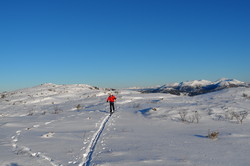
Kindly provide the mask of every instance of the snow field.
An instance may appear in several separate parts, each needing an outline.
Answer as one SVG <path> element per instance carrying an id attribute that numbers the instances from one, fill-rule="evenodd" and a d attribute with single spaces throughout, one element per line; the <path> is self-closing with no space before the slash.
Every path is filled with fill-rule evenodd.
<path id="1" fill-rule="evenodd" d="M 118 90 L 116 106 L 117 111 L 109 118 L 109 106 L 106 100 L 108 92 L 103 89 L 99 89 L 86 85 L 63 85 L 45 84 L 37 87 L 7 93 L 5 98 L 0 100 L 0 166 L 7 166 L 13 165 L 20 166 L 42 166 L 46 165 L 59 166 L 117 166 L 129 165 L 144 166 L 170 166 L 181 165 L 224 166 L 233 165 L 242 166 L 249 165 L 250 160 L 248 156 L 250 152 L 249 133 L 250 115 L 241 124 L 235 119 L 227 118 L 227 112 L 250 111 L 250 100 L 241 94 L 250 94 L 250 90 L 246 88 L 233 88 L 194 97 L 168 95 L 170 94 L 142 94 L 134 91 L 126 90 Z M 214 140 L 207 138 L 208 130 L 220 132 L 218 138 Z M 200 116 L 199 124 L 190 120 L 196 110 Z M 187 112 L 186 121 L 181 121 L 180 112 Z"/>

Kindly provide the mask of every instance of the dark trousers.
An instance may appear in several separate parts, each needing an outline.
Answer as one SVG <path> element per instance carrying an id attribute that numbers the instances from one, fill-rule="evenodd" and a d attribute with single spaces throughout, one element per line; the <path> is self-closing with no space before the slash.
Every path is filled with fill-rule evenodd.
<path id="1" fill-rule="evenodd" d="M 110 113 L 114 112 L 115 108 L 114 106 L 114 102 L 110 102 Z M 112 110 L 113 110 L 113 111 L 112 112 Z"/>

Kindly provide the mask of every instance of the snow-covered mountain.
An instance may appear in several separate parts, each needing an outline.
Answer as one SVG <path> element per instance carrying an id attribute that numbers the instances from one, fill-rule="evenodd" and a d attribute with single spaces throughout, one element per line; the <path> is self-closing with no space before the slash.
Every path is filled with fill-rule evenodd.
<path id="1" fill-rule="evenodd" d="M 239 87 L 249 87 L 249 84 L 244 82 L 239 81 L 235 79 L 231 79 L 223 78 L 222 79 L 212 82 L 213 81 L 201 80 L 197 80 L 185 82 L 169 84 L 164 85 L 157 88 L 151 88 L 143 89 L 142 92 L 147 93 L 168 93 L 177 95 L 181 95 L 182 94 L 192 96 L 206 93 L 224 89 L 226 88 Z"/>

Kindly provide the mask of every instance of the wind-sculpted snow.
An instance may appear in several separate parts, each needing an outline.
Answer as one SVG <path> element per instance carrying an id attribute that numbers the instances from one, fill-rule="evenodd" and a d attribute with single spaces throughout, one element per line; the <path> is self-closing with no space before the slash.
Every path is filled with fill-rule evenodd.
<path id="1" fill-rule="evenodd" d="M 0 166 L 7 166 L 15 165 L 20 166 L 90 166 L 94 165 L 103 166 L 126 166 L 131 165 L 142 166 L 189 165 L 224 166 L 233 165 L 242 166 L 249 165 L 250 160 L 248 156 L 250 149 L 249 141 L 250 137 L 250 116 L 243 117 L 241 122 L 240 115 L 247 115 L 250 111 L 250 89 L 245 87 L 232 88 L 197 96 L 179 96 L 162 93 L 141 93 L 134 90 L 117 90 L 112 92 L 117 98 L 115 105 L 117 110 L 110 118 L 109 113 L 109 104 L 105 101 L 110 91 L 86 85 L 66 85 L 44 84 L 43 85 L 11 92 L 5 92 L 0 99 Z M 207 130 L 219 132 L 218 139 L 209 139 Z M 200 82 L 192 82 L 197 86 Z"/>

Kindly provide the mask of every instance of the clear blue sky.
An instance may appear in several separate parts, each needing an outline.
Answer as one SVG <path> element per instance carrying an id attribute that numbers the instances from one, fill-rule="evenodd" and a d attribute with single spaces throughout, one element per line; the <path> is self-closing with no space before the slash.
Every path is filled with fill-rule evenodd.
<path id="1" fill-rule="evenodd" d="M 214 81 L 222 77 L 233 78 L 243 81 L 250 82 L 250 0 L 244 0 L 111 0 L 1 0 L 0 5 L 0 55 L 1 59 L 0 72 L 0 92 L 38 85 L 44 83 L 68 84 L 81 83 L 103 87 L 113 87 L 118 88 L 123 87 L 161 85 L 167 83 L 199 79 L 205 79 Z"/>

